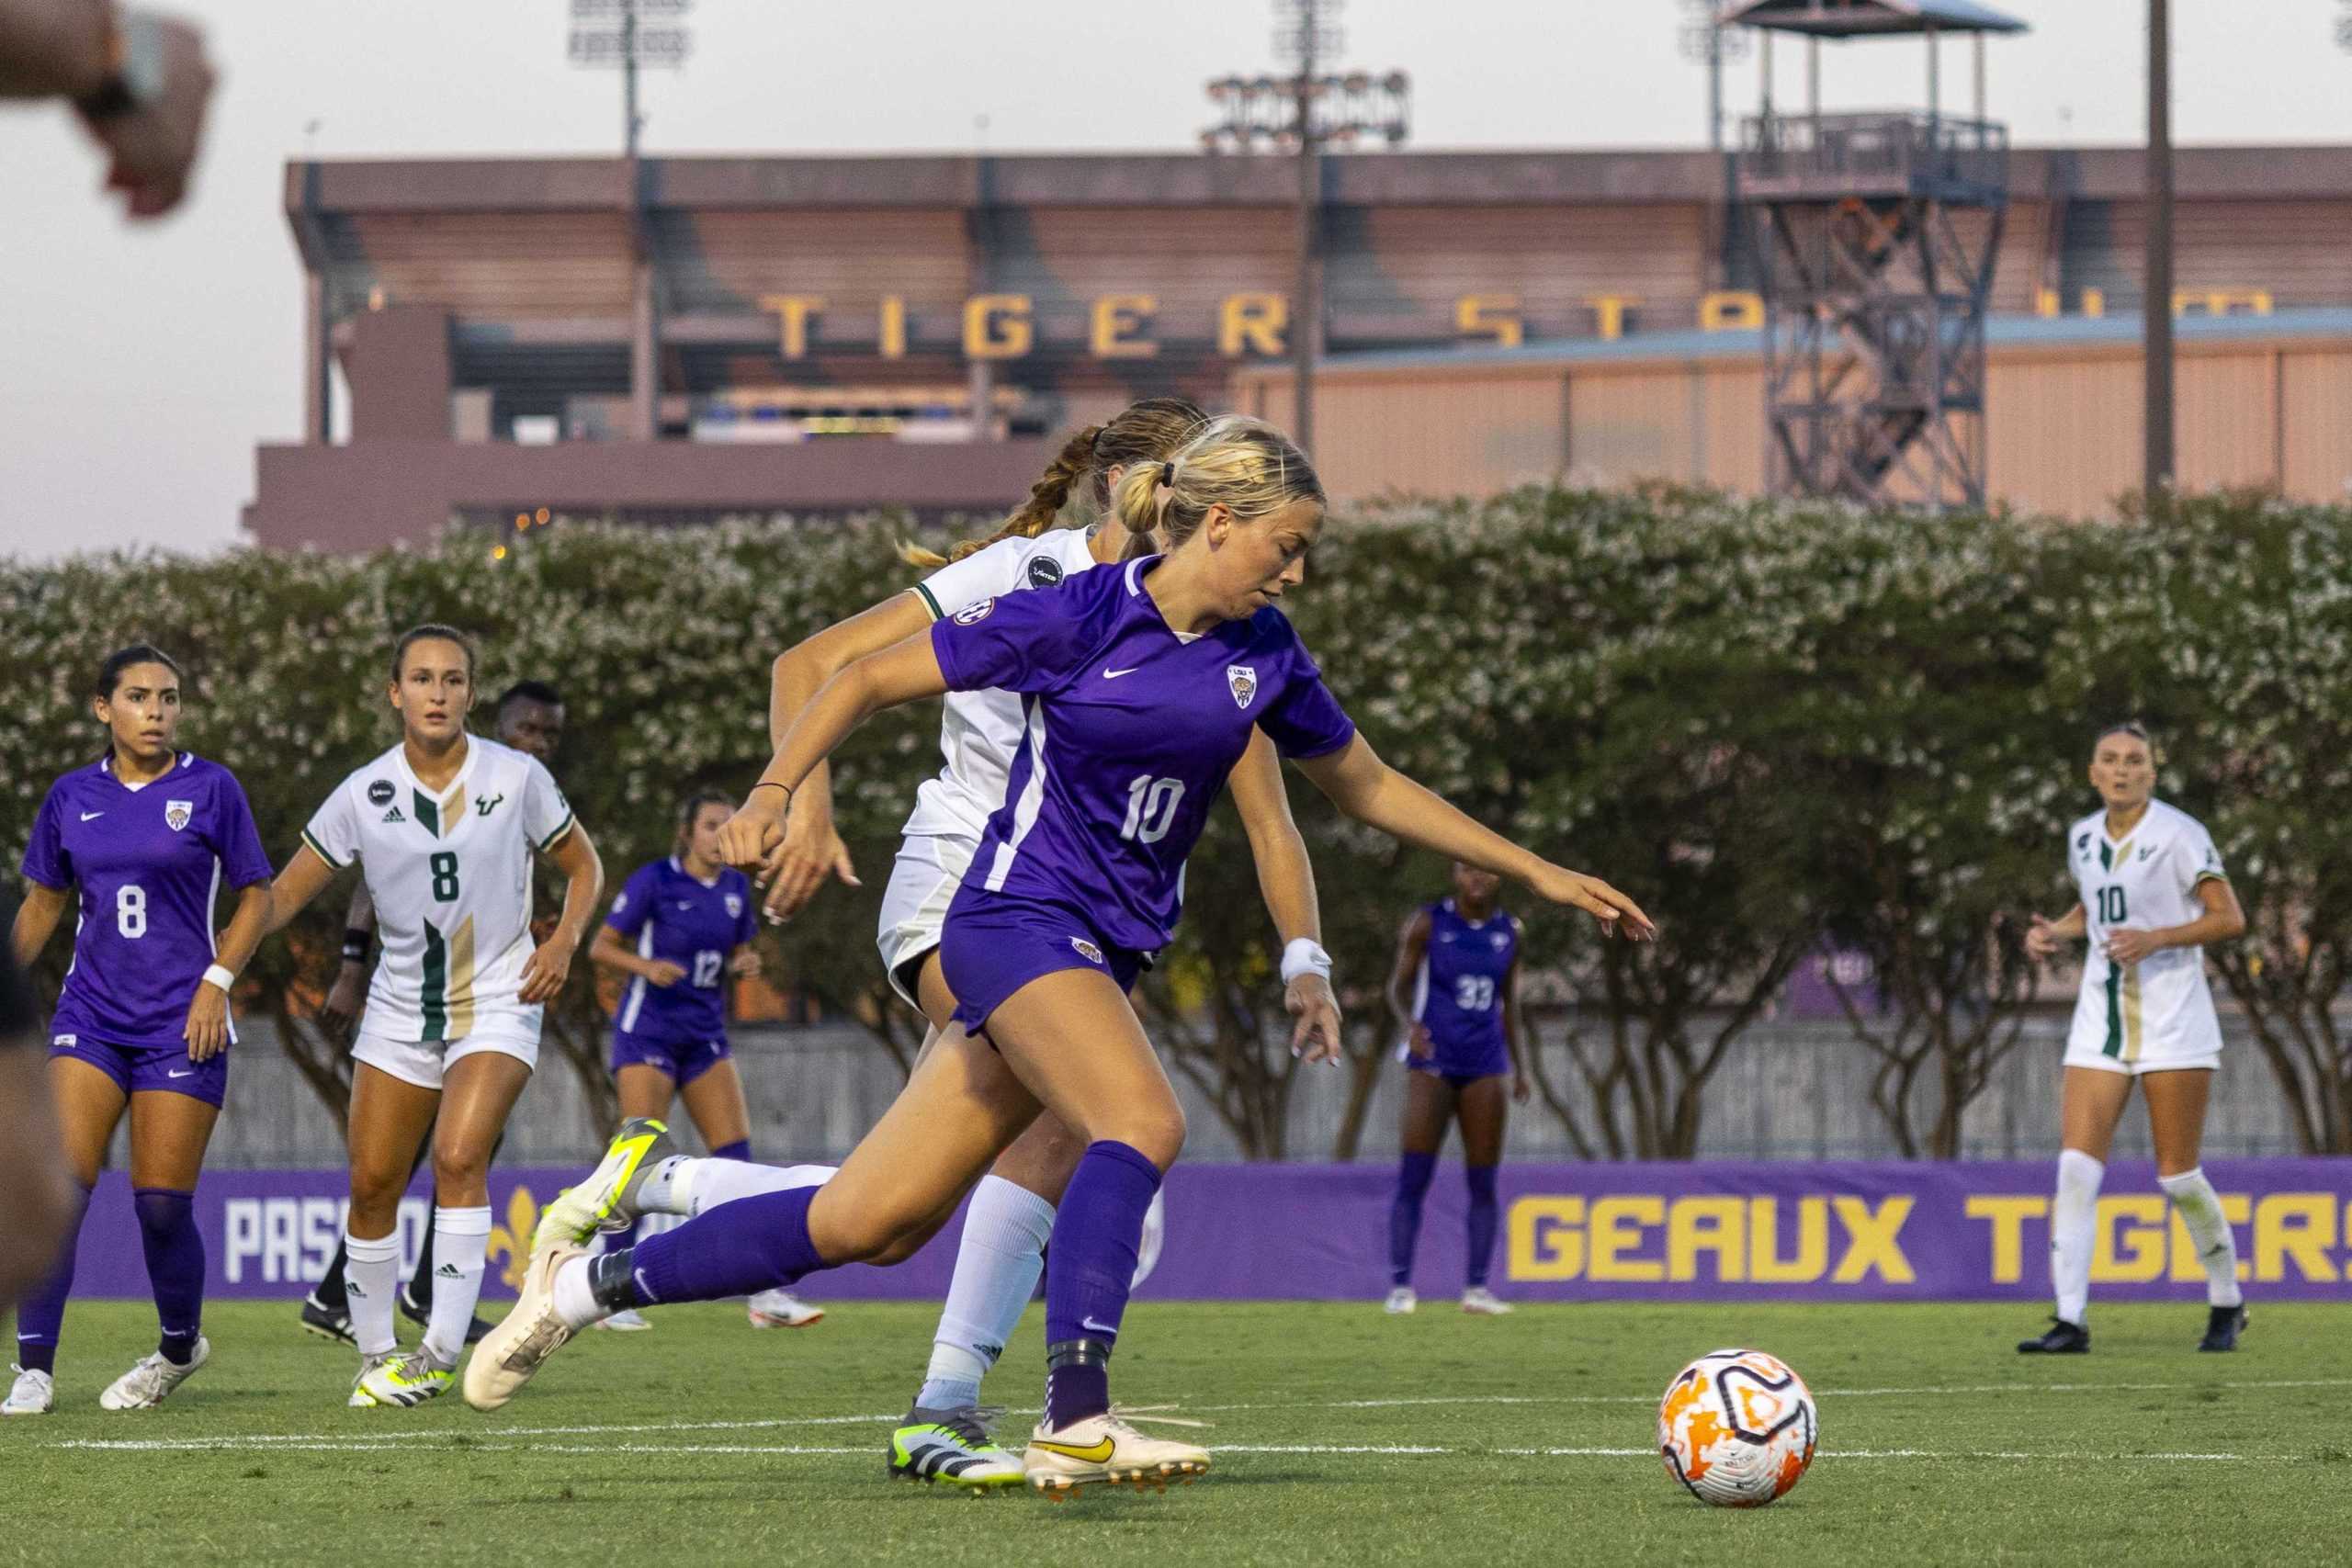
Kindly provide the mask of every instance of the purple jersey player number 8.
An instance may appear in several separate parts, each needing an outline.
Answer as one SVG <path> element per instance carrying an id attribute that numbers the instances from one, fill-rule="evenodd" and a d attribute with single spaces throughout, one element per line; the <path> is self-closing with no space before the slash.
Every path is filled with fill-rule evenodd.
<path id="1" fill-rule="evenodd" d="M 1164 946 L 1180 915 L 1182 869 L 1218 793 L 1258 728 L 1288 757 L 1316 758 L 1344 748 L 1356 732 L 1286 618 L 1271 607 L 1193 637 L 1171 629 L 1142 583 L 1160 557 L 1078 573 L 1061 583 L 976 604 L 932 627 L 933 649 L 950 690 L 1001 689 L 1023 694 L 1026 728 L 1008 776 L 1006 800 L 993 815 L 947 921 L 946 962 L 957 922 L 984 916 L 992 899 L 1040 903 L 1083 914 L 1092 938 L 1134 954 Z M 949 976 L 971 1025 L 1018 987 Z"/>

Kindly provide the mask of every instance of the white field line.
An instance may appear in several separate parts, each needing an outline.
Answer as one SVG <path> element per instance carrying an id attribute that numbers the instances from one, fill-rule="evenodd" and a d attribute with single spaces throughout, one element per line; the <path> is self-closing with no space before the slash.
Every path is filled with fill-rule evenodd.
<path id="1" fill-rule="evenodd" d="M 67 1439 L 40 1446 L 99 1450 L 288 1450 L 327 1451 L 381 1450 L 405 1443 L 464 1440 L 462 1447 L 533 1449 L 542 1451 L 690 1451 L 825 1454 L 865 1453 L 870 1450 L 782 1445 L 636 1447 L 626 1445 L 566 1446 L 511 1442 L 516 1438 L 768 1430 L 791 1427 L 890 1425 L 899 1418 L 895 1413 L 729 1420 L 471 1428 L 414 1428 L 364 1434 L 250 1434 L 181 1439 Z M 1982 1394 L 2352 1388 L 2352 1379 L 2188 1382 L 2012 1383 L 1821 1390 L 1818 1399 Z M 1645 1395 L 1470 1396 L 1466 1395 L 1299 1403 L 1143 1406 L 1134 1412 L 1148 1423 L 1154 1411 L 1294 1413 L 1315 1409 L 1354 1410 L 1433 1406 L 1510 1406 L 1543 1404 L 1651 1404 Z M 1366 1452 L 1488 1452 L 1577 1457 L 1621 1457 L 1651 1453 L 1645 1449 L 1466 1450 L 1347 1446 L 1254 1447 L 1219 1443 L 1216 1451 L 1329 1453 Z M 1972 1452 L 1905 1450 L 1843 1451 L 1840 1458 L 2051 1459 L 2237 1459 L 2238 1454 L 2106 1455 L 2081 1453 Z M 1035 1409 L 1015 1409 L 1011 1414 L 1035 1415 Z"/>

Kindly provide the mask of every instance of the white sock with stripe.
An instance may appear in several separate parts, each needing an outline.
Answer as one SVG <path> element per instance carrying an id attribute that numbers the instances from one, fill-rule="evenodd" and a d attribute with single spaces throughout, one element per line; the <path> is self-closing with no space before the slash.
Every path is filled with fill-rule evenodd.
<path id="1" fill-rule="evenodd" d="M 1015 1183 L 989 1174 L 977 1185 L 967 1212 L 951 1285 L 938 1326 L 925 1382 L 915 1402 L 924 1408 L 951 1409 L 977 1404 L 980 1381 L 1000 1357 L 1035 1291 L 1043 1268 L 1043 1253 L 1053 1226 L 1056 1206 Z"/>
<path id="2" fill-rule="evenodd" d="M 392 1233 L 381 1238 L 363 1239 L 345 1232 L 347 1307 L 356 1345 L 363 1355 L 385 1355 L 397 1348 L 394 1315 L 395 1296 L 400 1281 L 400 1248 L 397 1226 Z"/>
<path id="3" fill-rule="evenodd" d="M 643 1180 L 635 1198 L 638 1211 L 691 1216 L 736 1199 L 825 1183 L 838 1168 L 811 1165 L 779 1167 L 730 1159 L 674 1156 L 660 1163 Z"/>
<path id="4" fill-rule="evenodd" d="M 2209 1305 L 2226 1306 L 2242 1305 L 2243 1296 L 2237 1276 L 2237 1260 L 2232 1230 L 2220 1207 L 2218 1195 L 2199 1167 L 2174 1176 L 2160 1177 L 2159 1182 L 2191 1237 L 2208 1277 Z"/>
<path id="5" fill-rule="evenodd" d="M 2077 1325 L 2086 1325 L 2089 1288 L 2090 1261 L 2096 1225 L 2097 1201 L 2104 1170 L 2104 1163 L 2071 1147 L 2061 1152 L 2051 1221 L 2052 1278 L 2058 1318 Z"/>
<path id="6" fill-rule="evenodd" d="M 424 1353 L 440 1366 L 454 1368 L 462 1354 L 480 1296 L 492 1213 L 488 1205 L 463 1208 L 435 1207 L 434 1220 L 435 1237 L 433 1291 L 426 1332 L 422 1344 Z"/>

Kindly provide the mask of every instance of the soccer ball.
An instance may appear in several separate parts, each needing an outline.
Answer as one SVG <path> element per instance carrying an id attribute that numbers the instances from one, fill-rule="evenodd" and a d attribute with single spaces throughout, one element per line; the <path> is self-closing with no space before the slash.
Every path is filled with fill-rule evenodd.
<path id="1" fill-rule="evenodd" d="M 1702 1356 L 1680 1371 L 1668 1387 L 1658 1412 L 1658 1442 L 1668 1472 L 1702 1502 L 1721 1506 L 1755 1507 L 1771 1503 L 1797 1484 L 1814 1456 L 1818 1428 L 1815 1403 L 1805 1384 L 1791 1368 L 1770 1354 L 1747 1349 L 1722 1349 Z"/>

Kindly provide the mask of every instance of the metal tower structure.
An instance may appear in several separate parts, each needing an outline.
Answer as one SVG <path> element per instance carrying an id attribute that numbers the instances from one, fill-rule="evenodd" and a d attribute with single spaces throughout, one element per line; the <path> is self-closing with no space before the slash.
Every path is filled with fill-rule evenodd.
<path id="1" fill-rule="evenodd" d="M 1768 474 L 1777 493 L 1939 510 L 1985 503 L 1984 321 L 2007 200 L 2007 129 L 1984 117 L 1984 38 L 2026 26 L 1973 0 L 1746 0 L 1724 7 L 1723 21 L 1758 29 L 1763 39 L 1760 110 L 1745 122 L 1735 171 L 1735 192 L 1756 225 L 1767 309 L 1765 409 Z M 1897 35 L 1925 38 L 1928 104 L 1926 110 L 1822 113 L 1819 91 L 1820 42 Z M 1970 36 L 1975 51 L 1973 116 L 1951 117 L 1941 109 L 1939 40 L 1947 33 Z M 1808 89 L 1803 113 L 1782 113 L 1772 101 L 1772 38 L 1781 32 L 1804 38 Z"/>

